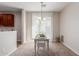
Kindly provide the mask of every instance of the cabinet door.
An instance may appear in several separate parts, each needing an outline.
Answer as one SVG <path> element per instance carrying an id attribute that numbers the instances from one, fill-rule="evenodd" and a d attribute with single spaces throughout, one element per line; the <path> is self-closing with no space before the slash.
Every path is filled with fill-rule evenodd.
<path id="1" fill-rule="evenodd" d="M 14 27 L 14 15 L 10 14 L 3 14 L 3 25 L 6 27 Z"/>
<path id="2" fill-rule="evenodd" d="M 8 15 L 7 18 L 8 23 L 7 21 L 8 25 L 9 26 L 14 26 L 14 16 L 12 15 Z"/>
<path id="3" fill-rule="evenodd" d="M 0 16 L 0 26 L 3 26 L 3 21 L 2 23 L 3 19 L 3 18 L 1 14 Z"/>
<path id="4" fill-rule="evenodd" d="M 14 27 L 14 15 L 12 14 L 0 14 L 0 26 L 7 27 Z"/>
<path id="5" fill-rule="evenodd" d="M 8 22 L 7 19 L 7 15 L 3 15 L 3 22 L 2 20 L 3 26 L 7 26 Z"/>

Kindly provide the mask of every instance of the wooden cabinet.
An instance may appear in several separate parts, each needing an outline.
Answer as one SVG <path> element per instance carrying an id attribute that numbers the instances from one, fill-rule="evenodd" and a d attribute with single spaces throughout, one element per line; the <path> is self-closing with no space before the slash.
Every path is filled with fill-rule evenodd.
<path id="1" fill-rule="evenodd" d="M 7 27 L 14 27 L 14 15 L 12 14 L 0 14 L 0 26 Z"/>
<path id="2" fill-rule="evenodd" d="M 0 15 L 0 26 L 4 25 L 3 24 L 2 18 L 3 19 L 2 15 Z"/>

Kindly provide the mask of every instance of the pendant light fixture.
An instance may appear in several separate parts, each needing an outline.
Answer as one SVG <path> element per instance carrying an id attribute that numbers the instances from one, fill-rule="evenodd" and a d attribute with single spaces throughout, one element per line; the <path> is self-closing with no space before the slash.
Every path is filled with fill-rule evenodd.
<path id="1" fill-rule="evenodd" d="M 47 6 L 42 2 L 39 3 L 41 3 L 40 7 L 41 5 L 41 13 L 40 11 L 41 15 L 41 18 L 39 20 L 39 33 L 41 33 L 41 30 L 40 32 L 41 28 L 42 24 L 41 26 L 43 19 L 43 7 Z"/>
<path id="2" fill-rule="evenodd" d="M 42 10 L 43 6 L 43 2 L 41 2 L 41 20 L 43 20 Z"/>
<path id="3" fill-rule="evenodd" d="M 40 2 L 41 4 L 41 20 L 43 20 L 43 7 L 47 7 L 45 6 L 47 5 L 42 2 Z"/>

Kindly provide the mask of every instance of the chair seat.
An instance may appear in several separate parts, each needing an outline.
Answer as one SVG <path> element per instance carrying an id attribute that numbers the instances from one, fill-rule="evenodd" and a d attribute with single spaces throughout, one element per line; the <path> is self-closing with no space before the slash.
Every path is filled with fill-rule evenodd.
<path id="1" fill-rule="evenodd" d="M 37 46 L 40 47 L 45 47 L 45 43 L 37 43 Z"/>

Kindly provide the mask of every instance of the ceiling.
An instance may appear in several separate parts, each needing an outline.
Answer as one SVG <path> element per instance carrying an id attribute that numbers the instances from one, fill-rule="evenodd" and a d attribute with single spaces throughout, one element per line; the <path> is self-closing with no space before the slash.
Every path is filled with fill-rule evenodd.
<path id="1" fill-rule="evenodd" d="M 11 11 L 15 11 L 21 9 L 25 9 L 27 11 L 41 11 L 41 5 L 40 7 L 41 3 L 39 2 L 0 2 L 0 12 L 2 10 L 6 11 L 5 10 Z M 70 3 L 66 2 L 45 2 L 43 3 L 47 6 L 45 7 L 43 7 L 43 11 L 53 11 L 58 12 L 62 10 L 62 9 Z"/>
<path id="2" fill-rule="evenodd" d="M 12 7 L 1 5 L 0 6 L 0 11 L 11 11 L 15 12 L 13 11 L 20 12 L 21 10 L 22 9 Z"/>

